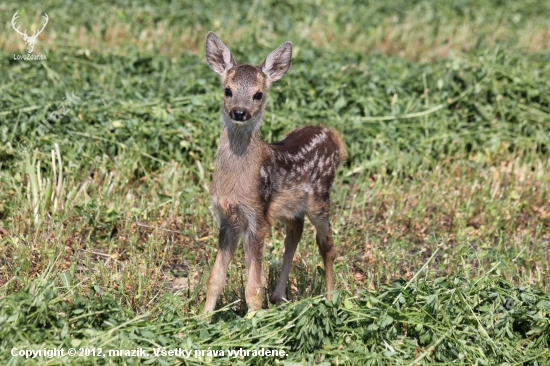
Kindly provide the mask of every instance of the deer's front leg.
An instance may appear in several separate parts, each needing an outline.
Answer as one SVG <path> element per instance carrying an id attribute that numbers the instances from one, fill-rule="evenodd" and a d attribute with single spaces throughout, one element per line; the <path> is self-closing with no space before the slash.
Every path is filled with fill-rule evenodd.
<path id="1" fill-rule="evenodd" d="M 223 289 L 226 279 L 227 270 L 231 259 L 233 256 L 238 243 L 238 231 L 231 224 L 226 221 L 221 222 L 219 236 L 219 248 L 216 257 L 215 262 L 210 275 L 208 286 L 206 301 L 203 311 L 205 313 L 215 310 L 217 300 Z"/>
<path id="2" fill-rule="evenodd" d="M 245 292 L 246 302 L 249 310 L 257 310 L 261 309 L 264 296 L 264 293 L 266 282 L 262 267 L 263 253 L 263 243 L 269 227 L 266 223 L 262 223 L 256 227 L 254 231 L 249 228 L 248 227 L 244 235 L 244 245 L 246 261 L 248 266 L 248 277 Z"/>

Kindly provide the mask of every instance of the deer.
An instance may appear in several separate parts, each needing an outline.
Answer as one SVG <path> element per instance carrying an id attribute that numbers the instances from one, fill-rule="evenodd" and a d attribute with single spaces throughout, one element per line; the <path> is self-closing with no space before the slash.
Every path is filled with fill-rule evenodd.
<path id="1" fill-rule="evenodd" d="M 266 105 L 267 94 L 274 82 L 282 78 L 290 68 L 292 55 L 292 42 L 286 41 L 270 53 L 260 66 L 237 63 L 228 48 L 215 33 L 209 32 L 206 39 L 206 60 L 211 69 L 220 76 L 223 88 L 222 129 L 215 162 L 215 170 L 210 188 L 211 205 L 219 226 L 218 249 L 208 282 L 206 299 L 203 312 L 208 313 L 215 310 L 216 304 L 225 284 L 228 267 L 242 236 L 247 272 L 245 298 L 249 311 L 260 310 L 263 304 L 266 279 L 262 269 L 263 243 L 273 221 L 281 221 L 286 227 L 282 268 L 278 282 L 270 300 L 274 305 L 286 299 L 286 286 L 295 252 L 302 235 L 306 215 L 316 230 L 316 243 L 323 259 L 327 296 L 331 300 L 334 289 L 334 261 L 337 253 L 332 236 L 332 230 L 329 218 L 330 204 L 330 193 L 338 166 L 347 156 L 342 138 L 335 130 L 320 126 L 305 126 L 290 132 L 282 141 L 270 144 L 261 140 L 259 132 Z"/>
<path id="2" fill-rule="evenodd" d="M 26 49 L 28 54 L 32 53 L 38 36 L 45 28 L 48 22 L 49 18 L 45 12 L 43 17 L 44 19 L 42 28 L 40 31 L 34 30 L 32 35 L 30 36 L 27 35 L 27 31 L 26 28 L 24 33 L 19 30 L 19 26 L 16 27 L 16 21 L 19 17 L 18 15 L 18 11 L 16 11 L 12 18 L 12 22 L 11 22 L 13 29 L 24 39 Z"/>

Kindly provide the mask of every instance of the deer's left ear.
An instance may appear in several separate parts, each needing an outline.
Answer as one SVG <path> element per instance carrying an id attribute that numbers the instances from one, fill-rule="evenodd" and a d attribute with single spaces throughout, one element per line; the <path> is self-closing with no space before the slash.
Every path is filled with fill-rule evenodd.
<path id="1" fill-rule="evenodd" d="M 289 69 L 291 64 L 292 52 L 292 43 L 288 41 L 282 44 L 276 49 L 269 54 L 260 67 L 264 73 L 272 82 L 278 80 L 284 76 Z"/>

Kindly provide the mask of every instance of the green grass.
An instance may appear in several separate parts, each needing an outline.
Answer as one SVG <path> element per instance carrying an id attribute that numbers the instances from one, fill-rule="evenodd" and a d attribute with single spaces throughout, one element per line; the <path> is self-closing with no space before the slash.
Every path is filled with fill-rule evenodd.
<path id="1" fill-rule="evenodd" d="M 546 2 L 485 2 L 335 2 L 235 3 L 223 7 L 213 2 L 147 5 L 143 3 L 87 5 L 79 1 L 12 5 L 0 3 L 0 46 L 0 302 L 0 360 L 8 360 L 11 347 L 78 344 L 113 348 L 191 345 L 197 349 L 278 346 L 291 355 L 280 362 L 360 364 L 417 363 L 452 362 L 463 364 L 544 364 L 549 333 L 548 320 L 550 213 L 550 52 L 550 9 Z M 283 40 L 294 41 L 294 57 L 290 72 L 271 89 L 261 136 L 274 142 L 299 125 L 323 123 L 342 132 L 349 155 L 337 178 L 333 193 L 332 225 L 339 256 L 336 261 L 336 286 L 341 292 L 334 304 L 320 299 L 324 289 L 321 261 L 308 223 L 296 254 L 287 296 L 291 303 L 266 309 L 246 318 L 242 248 L 237 251 L 219 307 L 231 304 L 206 324 L 198 317 L 204 298 L 206 281 L 217 248 L 217 227 L 209 208 L 208 191 L 220 129 L 221 91 L 217 78 L 204 61 L 204 38 L 213 29 L 233 51 L 238 62 L 258 63 Z M 46 11 L 51 19 L 34 50 L 47 55 L 48 61 L 13 61 L 13 53 L 23 53 L 23 42 L 10 27 L 11 14 L 19 10 L 21 24 L 38 24 L 38 13 Z M 270 289 L 274 289 L 281 263 L 285 231 L 277 224 L 266 240 L 264 262 Z M 40 125 L 54 111 L 65 114 L 41 136 L 34 133 Z M 64 112 L 57 108 L 71 90 L 82 100 Z M 325 325 L 325 317 L 330 329 L 317 337 L 314 330 Z M 260 365 L 265 359 L 250 357 L 240 361 Z M 139 361 L 128 358 L 108 361 L 131 364 Z M 168 357 L 155 362 L 173 364 Z M 81 359 L 57 361 L 78 363 Z"/>
<path id="2" fill-rule="evenodd" d="M 62 277 L 67 286 L 63 289 L 56 288 L 49 273 L 27 287 L 0 300 L 0 321 L 5 324 L 0 330 L 5 349 L 29 350 L 69 348 L 94 350 L 94 356 L 71 357 L 66 354 L 55 358 L 55 362 L 70 364 L 93 364 L 97 362 L 136 364 L 136 358 L 109 355 L 109 350 L 144 350 L 142 361 L 147 364 L 159 362 L 158 352 L 181 349 L 189 353 L 162 357 L 162 363 L 209 364 L 295 364 L 330 364 L 363 365 L 437 363 L 470 364 L 544 364 L 549 356 L 549 321 L 546 315 L 550 308 L 550 295 L 527 287 L 518 287 L 497 278 L 479 277 L 469 280 L 461 276 L 454 276 L 410 282 L 401 281 L 382 286 L 379 290 L 361 290 L 356 297 L 343 299 L 338 296 L 331 301 L 316 297 L 285 304 L 270 310 L 260 310 L 243 318 L 235 316 L 231 306 L 218 310 L 212 322 L 206 322 L 200 316 L 184 317 L 176 307 L 184 304 L 170 301 L 156 305 L 151 311 L 139 316 L 130 310 L 120 306 L 119 301 L 95 285 L 85 297 L 72 293 L 71 278 Z M 274 356 L 254 356 L 254 352 L 266 351 L 285 352 Z M 235 355 L 228 352 L 248 349 L 249 354 Z M 48 358 L 42 357 L 34 361 L 45 362 Z"/>

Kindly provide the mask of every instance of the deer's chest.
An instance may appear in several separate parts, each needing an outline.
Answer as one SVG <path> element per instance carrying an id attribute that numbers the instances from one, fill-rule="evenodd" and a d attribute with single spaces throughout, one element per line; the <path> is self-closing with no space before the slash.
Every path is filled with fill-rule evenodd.
<path id="1" fill-rule="evenodd" d="M 260 193 L 262 189 L 262 184 L 259 178 L 260 168 L 257 164 L 253 164 L 249 161 L 243 159 L 242 161 L 234 160 L 229 162 L 222 159 L 219 158 L 210 189 L 212 204 L 220 217 L 243 223 L 249 221 L 250 217 L 261 211 L 262 204 Z"/>

